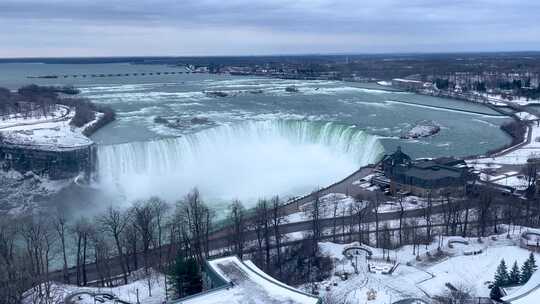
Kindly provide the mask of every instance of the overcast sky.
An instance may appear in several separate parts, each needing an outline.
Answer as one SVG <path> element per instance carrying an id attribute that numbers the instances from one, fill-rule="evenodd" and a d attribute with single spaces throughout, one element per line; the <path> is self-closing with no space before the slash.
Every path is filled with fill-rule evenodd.
<path id="1" fill-rule="evenodd" d="M 279 0 L 30 0 L 0 0 L 0 57 L 118 56 L 145 55 L 247 55 L 270 54 L 433 52 L 479 51 L 540 50 L 540 0 Z"/>

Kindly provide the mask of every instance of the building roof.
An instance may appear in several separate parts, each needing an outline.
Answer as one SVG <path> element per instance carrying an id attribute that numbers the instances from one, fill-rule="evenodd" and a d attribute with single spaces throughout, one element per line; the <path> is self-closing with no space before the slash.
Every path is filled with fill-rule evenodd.
<path id="1" fill-rule="evenodd" d="M 320 299 L 278 281 L 268 275 L 261 270 L 250 261 L 243 262 L 237 256 L 232 256 L 208 261 L 207 266 L 219 276 L 226 284 L 222 286 L 194 296 L 182 299 L 177 304 L 197 304 L 201 303 L 226 304 L 259 303 L 266 304 L 315 304 L 320 303 Z"/>
<path id="2" fill-rule="evenodd" d="M 504 297 L 502 299 L 505 303 L 516 304 L 535 304 L 539 303 L 540 295 L 540 271 L 535 271 L 529 280 L 525 284 L 515 291 Z"/>
<path id="3" fill-rule="evenodd" d="M 419 167 L 415 165 L 415 166 L 408 168 L 405 174 L 410 177 L 413 177 L 424 180 L 436 180 L 448 178 L 457 178 L 457 179 L 461 178 L 461 173 L 455 170 L 452 170 L 448 168 L 436 166 L 426 167 Z"/>
<path id="4" fill-rule="evenodd" d="M 448 158 L 428 159 L 413 161 L 398 147 L 396 152 L 386 156 L 383 160 L 383 169 L 387 177 L 394 181 L 421 187 L 432 188 L 436 188 L 452 186 L 457 186 L 463 184 L 470 179 L 465 163 L 461 160 L 453 158 Z"/>
<path id="5" fill-rule="evenodd" d="M 402 148 L 398 146 L 395 152 L 384 157 L 383 162 L 391 166 L 393 166 L 401 164 L 409 163 L 411 162 L 411 158 L 400 149 Z"/>

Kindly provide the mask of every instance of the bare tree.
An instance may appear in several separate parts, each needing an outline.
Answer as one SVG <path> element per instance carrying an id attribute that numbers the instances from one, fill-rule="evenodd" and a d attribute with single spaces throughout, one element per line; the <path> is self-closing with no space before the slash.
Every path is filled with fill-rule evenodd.
<path id="1" fill-rule="evenodd" d="M 390 259 L 390 255 L 389 255 L 392 244 L 391 239 L 390 228 L 388 224 L 389 223 L 384 223 L 383 228 L 383 236 L 381 241 L 383 250 L 383 258 L 384 258 L 385 251 L 386 253 L 388 261 Z"/>
<path id="2" fill-rule="evenodd" d="M 54 220 L 54 226 L 60 240 L 62 253 L 63 263 L 63 272 L 64 282 L 68 284 L 70 283 L 70 279 L 68 270 L 68 266 L 66 250 L 66 244 L 67 222 L 67 218 L 65 214 L 61 209 L 57 209 Z"/>
<path id="3" fill-rule="evenodd" d="M 259 244 L 259 248 L 263 247 L 262 246 L 262 242 L 264 242 L 265 256 L 265 270 L 269 271 L 270 265 L 270 209 L 268 201 L 264 199 L 258 201 L 255 211 L 256 217 L 256 227 L 255 227 Z"/>
<path id="4" fill-rule="evenodd" d="M 170 210 L 170 205 L 161 199 L 157 197 L 153 197 L 149 199 L 149 203 L 152 207 L 155 215 L 156 226 L 157 234 L 155 238 L 156 242 L 154 247 L 161 248 L 163 244 L 164 232 L 165 227 L 164 226 L 167 222 L 165 218 Z M 163 258 L 162 252 L 163 251 L 159 250 L 159 265 L 162 265 L 164 263 Z"/>
<path id="5" fill-rule="evenodd" d="M 423 207 L 423 213 L 424 219 L 426 223 L 426 237 L 427 239 L 425 243 L 426 243 L 426 247 L 427 249 L 427 244 L 431 241 L 432 233 L 432 224 L 433 224 L 432 220 L 433 208 L 432 210 L 433 204 L 433 200 L 431 191 L 428 192 L 427 201 L 427 207 L 426 205 L 424 209 Z"/>
<path id="6" fill-rule="evenodd" d="M 522 170 L 526 178 L 527 184 L 526 194 L 528 198 L 532 198 L 533 197 L 536 190 L 536 184 L 538 173 L 538 169 L 540 165 L 539 159 L 531 158 L 529 159 L 528 159 L 527 163 Z"/>
<path id="7" fill-rule="evenodd" d="M 151 205 L 150 201 L 140 201 L 135 203 L 131 210 L 133 218 L 133 223 L 135 228 L 140 236 L 143 254 L 143 259 L 145 272 L 148 276 L 150 266 L 151 266 L 149 253 L 150 247 L 154 239 L 155 228 L 156 224 L 156 218 L 153 206 Z"/>
<path id="8" fill-rule="evenodd" d="M 262 258 L 263 242 L 268 243 L 268 205 L 267 201 L 263 199 L 264 200 L 259 200 L 255 208 L 255 218 L 253 222 L 253 230 L 255 231 L 257 239 L 257 246 L 258 250 L 257 253 L 257 257 L 262 263 Z"/>
<path id="9" fill-rule="evenodd" d="M 245 208 L 239 200 L 234 200 L 229 208 L 229 219 L 233 226 L 233 231 L 231 236 L 234 250 L 241 260 L 243 256 L 244 240 L 245 218 Z"/>
<path id="10" fill-rule="evenodd" d="M 22 242 L 19 237 L 20 228 L 19 221 L 0 215 L 0 298 L 8 304 L 17 304 L 22 302 L 23 293 L 31 287 L 35 279 L 31 271 L 31 263 L 22 249 L 17 244 Z"/>
<path id="11" fill-rule="evenodd" d="M 281 244 L 282 235 L 280 227 L 284 220 L 284 216 L 278 196 L 276 196 L 271 199 L 272 209 L 271 219 L 276 249 L 277 265 L 278 269 L 279 277 L 282 278 L 282 267 Z"/>
<path id="12" fill-rule="evenodd" d="M 490 212 L 490 208 L 492 204 L 493 200 L 493 189 L 486 188 L 480 195 L 478 207 L 478 229 L 477 233 L 479 237 L 484 237 L 486 232 L 487 225 L 489 220 Z"/>
<path id="13" fill-rule="evenodd" d="M 26 257 L 30 262 L 31 265 L 32 285 L 36 287 L 39 294 L 45 296 L 45 298 L 50 298 L 52 283 L 49 279 L 49 269 L 50 263 L 53 257 L 52 254 L 53 246 L 56 240 L 54 230 L 51 223 L 48 218 L 40 214 L 36 214 L 23 219 L 23 225 L 21 225 L 21 232 L 25 245 L 27 254 Z"/>
<path id="14" fill-rule="evenodd" d="M 379 230 L 380 232 L 379 223 L 379 206 L 380 208 L 379 194 L 377 191 L 375 194 L 374 206 L 373 211 L 374 209 L 375 221 L 375 236 L 376 246 L 378 249 L 379 245 Z"/>
<path id="15" fill-rule="evenodd" d="M 124 281 L 125 284 L 127 284 L 128 267 L 129 268 L 127 259 L 124 255 L 124 249 L 121 240 L 122 235 L 126 228 L 129 222 L 129 213 L 120 211 L 119 209 L 109 206 L 104 214 L 98 218 L 98 222 L 101 226 L 102 231 L 109 235 L 114 241 L 118 255 L 120 260 L 119 263 L 121 267 Z"/>
<path id="16" fill-rule="evenodd" d="M 436 303 L 443 304 L 465 304 L 472 303 L 473 293 L 473 287 L 467 286 L 461 284 L 457 286 L 454 286 L 454 289 L 448 290 L 440 295 L 435 297 Z"/>
<path id="17" fill-rule="evenodd" d="M 354 212 L 356 215 L 358 230 L 358 240 L 360 243 L 364 243 L 363 222 L 366 215 L 369 211 L 369 207 L 368 209 L 365 204 L 361 201 L 358 202 L 360 203 L 355 204 L 353 208 Z M 369 231 L 369 226 L 368 229 Z"/>
<path id="18" fill-rule="evenodd" d="M 208 254 L 208 241 L 211 222 L 211 213 L 207 206 L 205 205 L 200 196 L 199 191 L 195 188 L 190 192 L 180 204 L 182 213 L 190 235 L 189 238 L 191 241 L 195 255 L 200 265 L 202 265 Z"/>
<path id="19" fill-rule="evenodd" d="M 311 228 L 312 232 L 312 255 L 315 256 L 318 251 L 318 243 L 320 239 L 322 234 L 320 220 L 320 198 L 319 191 L 314 191 L 312 194 L 313 201 L 312 202 L 311 220 L 312 222 Z"/>
<path id="20" fill-rule="evenodd" d="M 339 203 L 339 201 L 337 198 L 333 197 L 332 200 L 333 211 L 332 216 L 333 220 L 332 225 L 332 235 L 333 242 L 336 242 L 337 224 L 337 215 Z"/>
<path id="21" fill-rule="evenodd" d="M 88 239 L 91 232 L 91 226 L 87 218 L 82 217 L 77 220 L 75 224 L 72 228 L 72 232 L 75 236 L 77 245 L 76 262 L 76 271 L 77 285 L 81 286 L 85 286 L 87 283 L 87 279 L 86 264 L 88 245 Z"/>
<path id="22" fill-rule="evenodd" d="M 139 245 L 139 241 L 138 232 L 134 224 L 132 218 L 126 225 L 122 233 L 122 238 L 121 240 L 123 245 L 126 249 L 126 261 L 127 271 L 129 272 L 133 269 L 138 269 L 138 254 L 137 256 Z M 134 266 L 131 268 L 131 264 Z"/>
<path id="23" fill-rule="evenodd" d="M 462 236 L 465 237 L 467 236 L 469 221 L 470 205 L 470 201 L 467 199 L 466 198 L 463 202 L 464 205 L 465 203 L 465 213 L 463 222 L 462 227 Z"/>
<path id="24" fill-rule="evenodd" d="M 102 233 L 91 233 L 90 238 L 92 243 L 94 255 L 94 262 L 97 272 L 97 274 L 101 282 L 101 286 L 104 287 L 106 286 L 106 279 L 111 277 L 110 266 L 109 262 L 112 257 L 111 253 L 111 249 L 109 244 L 106 239 Z"/>
<path id="25" fill-rule="evenodd" d="M 403 194 L 399 193 L 398 201 L 399 203 L 400 208 L 399 215 L 399 244 L 400 246 L 403 244 L 402 235 L 403 223 L 403 219 L 405 212 L 403 201 L 404 199 Z"/>

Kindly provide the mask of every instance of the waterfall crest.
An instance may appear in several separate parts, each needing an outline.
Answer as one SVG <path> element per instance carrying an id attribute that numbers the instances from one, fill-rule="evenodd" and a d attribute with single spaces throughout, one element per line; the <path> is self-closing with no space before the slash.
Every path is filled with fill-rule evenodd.
<path id="1" fill-rule="evenodd" d="M 112 185 L 121 189 L 128 200 L 151 195 L 162 196 L 167 199 L 180 199 L 191 187 L 198 186 L 204 195 L 223 200 L 236 198 L 251 200 L 270 195 L 299 195 L 318 186 L 325 186 L 347 175 L 360 166 L 375 162 L 383 154 L 383 148 L 376 136 L 371 135 L 353 126 L 331 123 L 283 120 L 272 120 L 268 121 L 251 121 L 237 124 L 221 126 L 178 138 L 169 138 L 146 142 L 138 142 L 98 147 L 98 175 L 101 184 Z"/>

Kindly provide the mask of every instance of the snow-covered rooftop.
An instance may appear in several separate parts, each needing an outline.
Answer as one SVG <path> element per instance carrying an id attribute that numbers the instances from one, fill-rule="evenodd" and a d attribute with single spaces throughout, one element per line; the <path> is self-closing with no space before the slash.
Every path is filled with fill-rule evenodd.
<path id="1" fill-rule="evenodd" d="M 518 112 L 514 114 L 518 117 L 519 117 L 520 120 L 536 120 L 540 119 L 535 115 L 527 112 Z"/>
<path id="2" fill-rule="evenodd" d="M 283 303 L 292 304 L 313 304 L 320 303 L 319 298 L 305 293 L 280 282 L 269 276 L 261 270 L 250 261 L 244 262 L 234 256 L 216 259 L 208 262 L 208 266 L 229 283 L 225 288 L 217 288 L 177 302 L 179 304 L 196 304 L 200 303 L 227 304 L 258 303 L 279 304 Z"/>
<path id="3" fill-rule="evenodd" d="M 521 287 L 508 295 L 502 298 L 505 303 L 518 304 L 535 304 L 539 303 L 540 295 L 540 271 L 535 271 L 527 283 L 526 283 Z"/>

